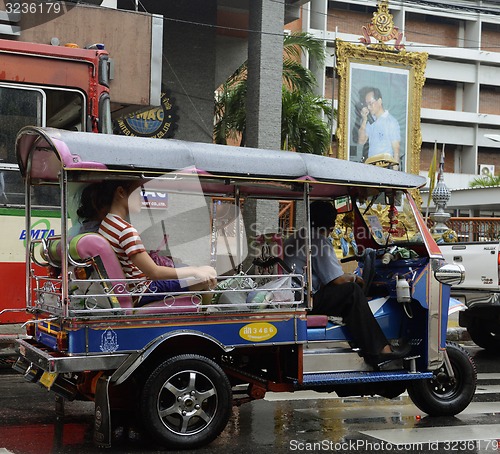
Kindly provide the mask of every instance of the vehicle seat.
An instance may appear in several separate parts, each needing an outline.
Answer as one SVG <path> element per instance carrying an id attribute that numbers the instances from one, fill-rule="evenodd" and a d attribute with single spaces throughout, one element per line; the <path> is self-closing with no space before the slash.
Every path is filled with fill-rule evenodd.
<path id="1" fill-rule="evenodd" d="M 77 235 L 71 239 L 69 246 L 69 254 L 76 262 L 84 262 L 91 261 L 93 273 L 87 278 L 96 279 L 111 280 L 111 282 L 103 282 L 104 291 L 116 294 L 122 294 L 122 296 L 115 297 L 109 296 L 111 307 L 133 308 L 133 300 L 130 294 L 126 291 L 126 286 L 121 279 L 126 279 L 120 263 L 109 242 L 102 236 L 96 233 L 87 233 Z M 113 279 L 118 279 L 114 283 Z"/>
<path id="2" fill-rule="evenodd" d="M 70 242 L 69 253 L 73 259 L 80 262 L 91 262 L 93 274 L 89 278 L 108 280 L 102 283 L 105 293 L 122 294 L 119 296 L 108 296 L 111 307 L 134 308 L 134 299 L 131 294 L 127 291 L 127 285 L 121 280 L 126 278 L 120 263 L 109 242 L 102 235 L 95 233 L 86 233 L 75 236 Z M 179 295 L 179 296 L 152 302 L 143 306 L 145 309 L 136 312 L 145 313 L 184 312 L 191 312 L 196 311 L 197 307 L 191 296 L 187 296 Z"/>
<path id="3" fill-rule="evenodd" d="M 257 243 L 261 245 L 261 255 L 253 262 L 264 271 L 262 274 L 293 274 L 294 272 L 289 267 L 283 259 L 283 241 L 282 236 L 278 233 L 270 233 L 259 235 L 256 239 Z M 343 326 L 344 324 L 341 317 L 337 317 L 324 315 L 307 315 L 307 328 L 323 328 L 327 327 L 328 323 Z M 300 286 L 300 281 L 295 284 Z"/>
<path id="4" fill-rule="evenodd" d="M 283 258 L 283 241 L 282 236 L 278 233 L 265 233 L 267 234 L 262 234 L 256 237 L 255 241 L 260 247 L 261 254 L 254 261 L 256 268 L 256 274 L 262 274 L 277 275 L 289 273 L 289 271 L 284 269 L 282 260 Z"/>
<path id="5" fill-rule="evenodd" d="M 290 268 L 283 259 L 283 239 L 280 233 L 267 233 L 257 236 L 255 240 L 256 244 L 260 246 L 260 256 L 256 257 L 253 261 L 255 268 L 255 274 L 265 277 L 270 276 L 269 281 L 275 280 L 279 281 L 280 276 L 295 275 L 284 285 L 294 287 L 294 290 L 290 290 L 293 299 L 297 302 L 301 300 L 301 289 L 303 285 L 302 279 L 297 276 Z"/>

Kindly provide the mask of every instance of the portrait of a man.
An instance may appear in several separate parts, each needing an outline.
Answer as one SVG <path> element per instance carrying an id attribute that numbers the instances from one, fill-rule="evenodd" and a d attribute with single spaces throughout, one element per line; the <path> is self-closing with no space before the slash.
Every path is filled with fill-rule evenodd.
<path id="1" fill-rule="evenodd" d="M 406 156 L 408 113 L 408 73 L 406 69 L 354 63 L 350 64 L 350 80 L 351 84 L 349 108 L 349 159 L 358 162 L 374 163 L 378 160 L 391 163 L 393 167 L 402 170 L 406 170 Z"/>
<path id="2" fill-rule="evenodd" d="M 375 87 L 364 87 L 360 93 L 360 99 L 364 99 L 364 104 L 361 110 L 361 124 L 358 131 L 358 144 L 363 145 L 368 142 L 368 158 L 373 157 L 378 154 L 387 153 L 397 162 L 399 162 L 400 144 L 401 140 L 400 127 L 399 123 L 388 111 L 384 109 L 381 91 Z"/>

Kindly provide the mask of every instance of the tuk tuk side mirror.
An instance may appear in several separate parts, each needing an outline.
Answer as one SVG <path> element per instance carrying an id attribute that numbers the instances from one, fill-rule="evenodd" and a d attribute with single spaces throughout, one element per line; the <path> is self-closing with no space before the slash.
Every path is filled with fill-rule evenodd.
<path id="1" fill-rule="evenodd" d="M 448 285 L 459 285 L 464 281 L 465 277 L 465 269 L 463 265 L 454 263 L 453 264 L 447 263 L 434 270 L 434 276 L 440 283 Z"/>

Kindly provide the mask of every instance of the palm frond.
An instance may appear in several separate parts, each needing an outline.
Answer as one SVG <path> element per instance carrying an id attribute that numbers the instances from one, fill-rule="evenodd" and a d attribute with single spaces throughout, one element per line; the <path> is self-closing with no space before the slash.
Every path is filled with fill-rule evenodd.
<path id="1" fill-rule="evenodd" d="M 316 78 L 310 70 L 302 66 L 298 61 L 291 59 L 284 59 L 283 64 L 283 81 L 285 85 L 289 86 L 292 91 L 296 91 L 299 90 L 307 92 L 312 92 L 317 84 Z"/>
<path id="2" fill-rule="evenodd" d="M 323 64 L 326 58 L 325 45 L 323 41 L 318 39 L 307 33 L 303 32 L 293 32 L 295 33 L 288 34 L 284 36 L 284 53 L 289 58 L 300 59 L 303 53 L 307 51 L 311 57 L 313 57 L 317 60 L 318 64 Z"/>
<path id="3" fill-rule="evenodd" d="M 281 141 L 285 149 L 306 153 L 321 154 L 326 154 L 330 146 L 331 141 L 329 124 L 322 119 L 322 113 L 326 116 L 329 122 L 331 118 L 331 104 L 326 100 L 308 93 L 294 92 L 290 91 L 283 87 L 282 96 L 282 134 Z"/>
<path id="4" fill-rule="evenodd" d="M 314 96 L 313 92 L 317 82 L 313 72 L 301 65 L 300 61 L 303 54 L 307 52 L 309 56 L 315 58 L 321 65 L 325 59 L 325 46 L 323 41 L 319 40 L 308 34 L 300 32 L 284 35 L 283 70 L 283 85 L 282 144 L 288 144 L 286 148 L 321 154 L 325 146 L 321 141 L 327 142 L 326 149 L 330 147 L 330 136 L 329 129 L 321 117 L 325 116 L 330 120 L 332 113 L 331 104 L 325 100 Z M 243 62 L 233 73 L 217 90 L 214 109 L 214 140 L 218 143 L 227 143 L 227 139 L 241 139 L 241 144 L 244 144 L 246 135 L 246 115 L 247 75 L 248 71 L 247 62 Z"/>
<path id="5" fill-rule="evenodd" d="M 487 187 L 500 186 L 500 176 L 488 175 L 487 176 L 479 177 L 476 178 L 469 183 L 469 187 Z"/>

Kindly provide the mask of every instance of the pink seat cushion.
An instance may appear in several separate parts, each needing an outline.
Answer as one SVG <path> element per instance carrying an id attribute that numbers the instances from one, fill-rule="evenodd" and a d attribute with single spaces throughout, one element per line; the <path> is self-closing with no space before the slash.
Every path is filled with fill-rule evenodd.
<path id="1" fill-rule="evenodd" d="M 328 320 L 328 316 L 324 315 L 308 315 L 307 318 L 307 328 L 323 328 L 327 326 Z"/>
<path id="2" fill-rule="evenodd" d="M 102 235 L 95 233 L 86 233 L 74 237 L 70 243 L 70 253 L 75 260 L 83 260 L 92 257 L 99 256 L 109 279 L 126 279 L 123 270 L 119 261 L 109 242 Z M 197 311 L 198 306 L 192 303 L 190 296 L 181 296 L 174 299 L 171 304 L 165 304 L 163 299 L 142 306 L 149 309 L 142 309 L 139 313 L 191 312 Z M 118 297 L 121 308 L 133 308 L 133 301 L 131 295 L 125 294 Z M 117 281 L 114 293 L 126 293 L 126 287 Z"/>
<path id="3" fill-rule="evenodd" d="M 74 237 L 70 242 L 70 254 L 76 260 L 84 260 L 91 257 L 99 256 L 102 261 L 105 270 L 109 279 L 125 279 L 124 272 L 118 259 L 109 242 L 102 236 L 96 233 L 86 233 Z M 125 308 L 129 308 L 133 307 L 133 302 L 130 295 L 124 294 L 123 296 L 119 296 L 118 299 L 121 307 Z M 113 293 L 126 293 L 125 285 L 119 282 L 112 283 L 115 288 Z"/>

